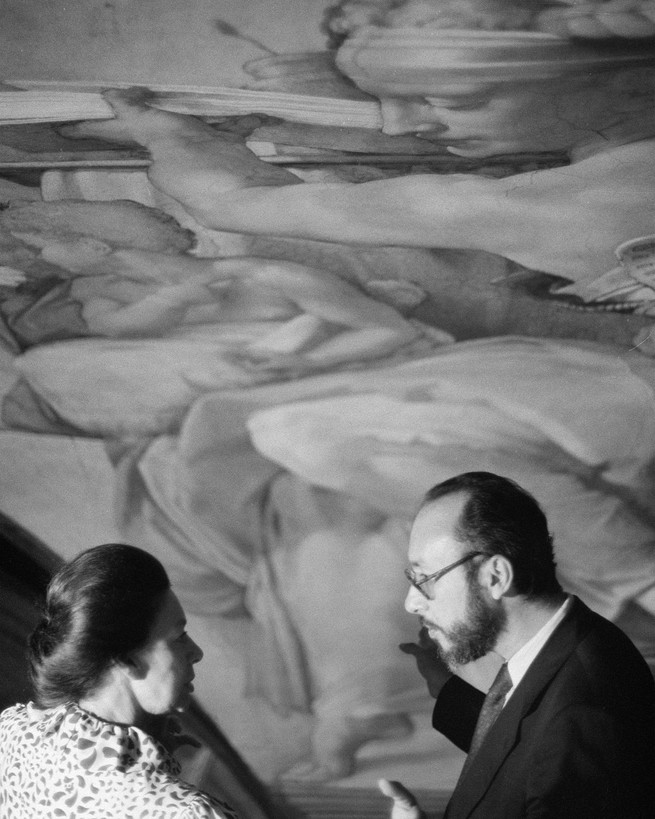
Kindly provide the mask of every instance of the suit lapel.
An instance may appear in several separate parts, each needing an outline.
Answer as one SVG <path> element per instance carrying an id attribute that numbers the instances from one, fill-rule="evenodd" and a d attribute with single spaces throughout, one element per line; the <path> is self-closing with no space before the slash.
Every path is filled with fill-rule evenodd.
<path id="1" fill-rule="evenodd" d="M 463 819 L 469 815 L 484 796 L 497 772 L 516 743 L 520 724 L 535 700 L 545 689 L 574 650 L 590 626 L 589 609 L 575 597 L 571 609 L 540 652 L 513 693 L 508 703 L 490 730 L 465 777 L 458 782 L 450 801 L 446 815 L 450 819 Z"/>

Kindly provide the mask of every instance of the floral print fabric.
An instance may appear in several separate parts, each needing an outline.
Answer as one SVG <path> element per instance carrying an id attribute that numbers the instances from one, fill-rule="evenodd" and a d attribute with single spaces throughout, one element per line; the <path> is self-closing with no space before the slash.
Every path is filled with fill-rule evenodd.
<path id="1" fill-rule="evenodd" d="M 0 815 L 5 819 L 169 819 L 236 819 L 236 814 L 226 805 L 179 779 L 180 765 L 159 743 L 138 728 L 106 722 L 70 703 L 42 711 L 29 702 L 6 709 L 0 716 Z"/>

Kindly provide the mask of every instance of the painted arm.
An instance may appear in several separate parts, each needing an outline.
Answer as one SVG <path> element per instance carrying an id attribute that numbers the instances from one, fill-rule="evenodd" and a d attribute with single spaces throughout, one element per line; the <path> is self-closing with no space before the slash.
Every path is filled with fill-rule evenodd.
<path id="1" fill-rule="evenodd" d="M 228 140 L 201 120 L 152 109 L 136 93 L 112 91 L 104 95 L 118 117 L 109 122 L 85 124 L 78 136 L 130 139 L 147 147 L 153 160 L 148 176 L 155 186 L 179 202 L 197 221 L 209 228 L 233 232 L 297 237 L 354 244 L 475 249 L 496 253 L 529 267 L 576 280 L 605 272 L 615 265 L 614 250 L 621 241 L 652 233 L 653 184 L 655 180 L 653 139 L 610 149 L 566 167 L 524 173 L 498 180 L 463 174 L 433 175 L 419 174 L 358 184 L 302 183 L 290 172 L 258 160 L 245 146 Z"/>
<path id="2" fill-rule="evenodd" d="M 213 198 L 195 202 L 191 213 L 208 227 L 237 232 L 269 234 L 354 244 L 482 250 L 497 254 L 531 268 L 577 281 L 602 274 L 617 266 L 615 250 L 622 241 L 653 234 L 652 212 L 655 205 L 655 139 L 627 145 L 561 168 L 527 172 L 498 180 L 463 174 L 419 174 L 358 184 L 318 183 L 223 190 Z"/>
<path id="3" fill-rule="evenodd" d="M 440 176 L 422 175 L 358 184 L 303 183 L 289 171 L 259 160 L 244 144 L 236 143 L 199 119 L 158 110 L 149 105 L 152 95 L 140 88 L 124 91 L 109 91 L 103 94 L 117 116 L 114 120 L 85 123 L 65 130 L 66 135 L 136 142 L 147 148 L 153 160 L 148 173 L 151 184 L 180 203 L 197 221 L 209 228 L 234 232 L 304 237 L 343 243 L 386 244 L 428 247 L 477 247 L 479 205 L 488 205 L 486 190 L 497 189 L 497 181 L 466 175 Z M 491 238 L 496 234 L 491 226 L 485 230 Z"/>
<path id="4" fill-rule="evenodd" d="M 190 306 L 211 297 L 209 291 L 194 284 L 163 287 L 156 292 L 148 294 L 139 300 L 127 303 L 100 295 L 89 298 L 83 303 L 82 315 L 92 333 L 110 337 L 125 337 L 163 334 L 179 325 L 183 320 Z"/>
<path id="5" fill-rule="evenodd" d="M 328 271 L 315 270 L 304 265 L 287 262 L 282 263 L 262 259 L 252 261 L 252 280 L 275 290 L 297 306 L 301 314 L 248 348 L 248 352 L 274 362 L 277 353 L 280 364 L 316 370 L 341 364 L 384 358 L 420 336 L 418 329 L 392 307 L 369 297 L 355 286 Z"/>

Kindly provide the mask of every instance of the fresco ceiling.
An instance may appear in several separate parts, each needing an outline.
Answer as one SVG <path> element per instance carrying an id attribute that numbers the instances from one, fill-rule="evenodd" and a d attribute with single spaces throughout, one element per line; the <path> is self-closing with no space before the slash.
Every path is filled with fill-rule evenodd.
<path id="1" fill-rule="evenodd" d="M 515 478 L 541 500 L 554 530 L 561 581 L 596 610 L 622 624 L 653 663 L 655 517 L 651 501 L 655 429 L 653 314 L 655 310 L 652 161 L 653 108 L 627 112 L 621 138 L 610 137 L 590 173 L 564 140 L 527 141 L 525 120 L 514 122 L 524 148 L 490 153 L 447 150 L 438 127 L 383 134 L 384 100 L 364 74 L 373 64 L 380 84 L 394 32 L 411 30 L 413 59 L 395 99 L 423 99 L 418 46 L 443 29 L 489 29 L 491 18 L 466 19 L 472 4 L 380 1 L 310 9 L 307 43 L 277 45 L 233 11 L 212 23 L 226 43 L 252 49 L 223 83 L 172 83 L 164 70 L 157 106 L 197 114 L 224 139 L 243 142 L 268 166 L 289 170 L 302 184 L 362 184 L 401 177 L 464 175 L 486 180 L 585 178 L 578 188 L 533 199 L 527 244 L 543 265 L 502 249 L 504 238 L 480 239 L 494 231 L 494 205 L 462 244 L 347 243 L 313 236 L 209 228 L 146 178 L 153 157 L 143 144 L 65 128 L 101 102 L 102 77 L 7 75 L 0 97 L 0 285 L 2 512 L 65 558 L 94 543 L 125 539 L 154 551 L 168 569 L 206 655 L 196 690 L 197 700 L 263 782 L 368 789 L 384 774 L 439 793 L 455 784 L 462 754 L 429 733 L 430 699 L 412 662 L 396 645 L 416 638 L 417 624 L 403 611 L 406 538 L 413 511 L 429 486 L 457 472 L 483 468 Z M 647 94 L 653 71 L 647 60 L 630 65 L 655 21 L 652 2 L 619 20 L 590 12 L 566 17 L 567 3 L 543 3 L 537 16 L 508 3 L 497 29 L 555 35 L 568 45 L 572 28 L 593 43 L 620 36 L 625 53 L 603 76 L 630 70 Z M 594 207 L 610 195 L 627 204 L 612 226 L 617 238 L 595 242 Z M 101 39 L 120 41 L 132 3 L 124 0 Z M 485 661 L 465 672 L 482 687 L 496 667 Z M 565 234 L 556 203 L 573 200 Z M 235 103 L 207 85 L 239 89 Z M 70 94 L 76 115 L 58 113 Z M 536 72 L 533 41 L 523 59 Z M 383 32 L 381 48 L 363 24 Z"/>

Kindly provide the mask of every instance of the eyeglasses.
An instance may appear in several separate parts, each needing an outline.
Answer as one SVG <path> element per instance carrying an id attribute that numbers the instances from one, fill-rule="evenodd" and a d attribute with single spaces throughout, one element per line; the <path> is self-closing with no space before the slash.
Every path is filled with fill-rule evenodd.
<path id="1" fill-rule="evenodd" d="M 419 580 L 416 577 L 411 570 L 407 569 L 404 572 L 406 577 L 413 587 L 417 589 L 426 599 L 431 599 L 429 595 L 423 587 L 428 581 L 436 581 L 458 566 L 478 556 L 487 554 L 485 552 L 479 551 L 474 551 L 468 553 L 458 560 L 442 569 Z"/>

